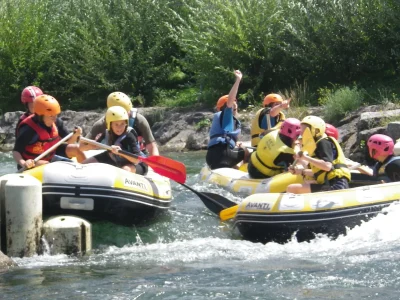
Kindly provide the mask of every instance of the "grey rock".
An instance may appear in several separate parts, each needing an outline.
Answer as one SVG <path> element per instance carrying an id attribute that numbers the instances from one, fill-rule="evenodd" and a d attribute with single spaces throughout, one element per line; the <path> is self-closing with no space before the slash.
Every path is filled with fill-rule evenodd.
<path id="1" fill-rule="evenodd" d="M 384 123 L 385 123 L 385 119 L 400 118 L 400 109 L 395 109 L 397 110 L 384 110 L 376 112 L 365 112 L 361 114 L 360 119 L 358 123 L 358 130 L 361 131 L 372 128 L 380 126 Z"/>
<path id="2" fill-rule="evenodd" d="M 370 136 L 371 136 L 374 134 L 385 134 L 386 132 L 386 127 L 374 127 L 376 128 L 367 129 L 359 132 L 357 138 L 357 142 L 366 144 Z"/>
<path id="3" fill-rule="evenodd" d="M 145 116 L 149 123 L 161 151 L 201 150 L 206 149 L 209 138 L 209 126 L 206 121 L 210 124 L 213 117 L 213 111 L 204 109 L 192 108 L 187 109 L 177 108 L 169 109 L 158 107 L 139 108 L 139 112 Z M 364 106 L 353 112 L 348 114 L 336 124 L 340 135 L 339 140 L 346 155 L 350 158 L 361 162 L 365 160 L 366 152 L 365 142 L 373 133 L 386 133 L 395 139 L 400 138 L 400 122 L 391 122 L 386 126 L 381 125 L 400 117 L 400 109 L 392 103 L 383 105 Z M 63 111 L 60 116 L 69 130 L 73 130 L 74 126 L 81 126 L 85 135 L 89 131 L 94 122 L 103 117 L 106 109 L 101 110 L 81 112 L 69 111 Z M 0 117 L 0 151 L 10 151 L 15 141 L 15 127 L 19 117 L 24 112 L 9 112 Z M 251 121 L 257 109 L 251 111 L 245 110 L 240 111 L 239 119 L 242 123 L 242 130 L 240 141 L 250 141 L 250 127 Z M 307 114 L 323 116 L 324 107 L 307 107 Z M 290 110 L 285 114 L 291 118 Z"/>
<path id="4" fill-rule="evenodd" d="M 17 264 L 7 256 L 0 251 L 0 273 L 4 271 L 10 269 L 8 268 L 13 267 L 17 266 Z"/>
<path id="5" fill-rule="evenodd" d="M 387 134 L 388 135 L 394 139 L 395 141 L 400 138 L 400 121 L 395 121 L 397 122 L 392 122 L 388 124 L 386 132 Z"/>

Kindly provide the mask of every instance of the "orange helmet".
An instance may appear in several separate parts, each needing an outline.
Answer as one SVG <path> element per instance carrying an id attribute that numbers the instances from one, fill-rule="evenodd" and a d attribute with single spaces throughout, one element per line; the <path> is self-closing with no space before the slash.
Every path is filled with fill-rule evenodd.
<path id="1" fill-rule="evenodd" d="M 228 95 L 223 95 L 225 96 L 220 97 L 218 101 L 217 102 L 217 106 L 216 104 L 217 111 L 220 111 L 223 106 L 227 103 L 228 99 Z"/>
<path id="2" fill-rule="evenodd" d="M 34 113 L 41 116 L 52 116 L 57 115 L 62 111 L 58 102 L 54 97 L 49 95 L 44 94 L 35 98 L 33 105 Z"/>
<path id="3" fill-rule="evenodd" d="M 264 98 L 263 102 L 263 106 L 265 107 L 272 103 L 279 102 L 283 102 L 283 98 L 278 94 L 269 94 Z"/>

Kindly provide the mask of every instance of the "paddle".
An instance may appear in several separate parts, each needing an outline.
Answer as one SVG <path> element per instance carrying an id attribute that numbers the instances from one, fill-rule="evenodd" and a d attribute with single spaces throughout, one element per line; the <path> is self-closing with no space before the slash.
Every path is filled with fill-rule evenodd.
<path id="1" fill-rule="evenodd" d="M 72 132 L 70 133 L 58 142 L 44 152 L 34 159 L 34 162 L 35 164 L 40 160 L 56 149 L 59 146 L 63 143 L 70 139 L 71 137 L 74 133 Z M 24 167 L 23 167 L 16 172 L 19 173 L 20 173 L 26 170 L 27 169 L 25 165 Z"/>
<path id="2" fill-rule="evenodd" d="M 197 195 L 208 209 L 217 215 L 223 210 L 229 207 L 236 205 L 236 203 L 218 194 L 206 192 L 199 192 L 195 190 L 189 186 L 183 183 L 179 183 Z"/>
<path id="3" fill-rule="evenodd" d="M 309 128 L 306 128 L 303 133 L 301 141 L 302 145 L 301 150 L 304 153 L 308 153 L 309 155 L 313 154 L 316 148 L 316 144 L 314 139 Z M 239 207 L 239 205 L 235 205 L 223 210 L 219 213 L 219 215 L 221 220 L 223 221 L 228 220 L 234 218 L 236 214 Z M 297 162 L 297 161 L 296 159 L 293 164 L 294 166 Z"/>
<path id="4" fill-rule="evenodd" d="M 161 156 L 155 156 L 145 157 L 139 156 L 123 150 L 119 150 L 118 154 L 126 158 L 131 161 L 130 158 L 134 158 L 146 163 L 148 165 L 157 173 L 161 175 L 169 178 L 179 183 L 183 184 L 186 180 L 186 168 L 184 164 L 169 158 Z M 81 136 L 81 141 L 88 143 L 103 149 L 111 151 L 113 147 L 82 137 Z"/>
<path id="5" fill-rule="evenodd" d="M 185 165 L 177 161 L 167 158 L 168 157 L 156 156 L 144 157 L 138 156 L 126 151 L 120 150 L 119 153 L 122 156 L 126 157 L 127 159 L 132 158 L 138 159 L 146 163 L 153 168 L 155 172 L 161 175 L 169 178 L 175 181 L 188 189 L 194 193 L 200 198 L 207 208 L 211 210 L 214 213 L 218 215 L 220 211 L 226 208 L 237 204 L 231 201 L 224 197 L 218 194 L 206 192 L 201 193 L 195 190 L 189 186 L 185 184 L 186 178 L 186 170 Z M 112 149 L 111 146 L 105 145 L 89 139 L 82 137 L 81 136 L 81 140 L 85 142 L 110 151 Z"/>

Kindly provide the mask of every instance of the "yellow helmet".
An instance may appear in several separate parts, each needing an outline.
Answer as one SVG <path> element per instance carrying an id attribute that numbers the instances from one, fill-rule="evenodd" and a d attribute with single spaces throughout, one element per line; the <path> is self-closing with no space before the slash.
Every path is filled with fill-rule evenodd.
<path id="1" fill-rule="evenodd" d="M 111 127 L 111 122 L 116 121 L 120 121 L 125 120 L 128 124 L 128 119 L 129 119 L 127 111 L 122 107 L 120 106 L 112 106 L 107 110 L 105 118 L 108 131 Z"/>
<path id="2" fill-rule="evenodd" d="M 319 117 L 310 115 L 312 116 L 306 116 L 301 122 L 301 124 L 306 124 L 310 126 L 312 136 L 315 137 L 320 137 L 325 133 L 326 127 L 325 121 Z M 316 129 L 320 130 L 319 131 L 319 133 L 316 133 Z"/>
<path id="3" fill-rule="evenodd" d="M 107 107 L 109 108 L 115 106 L 120 106 L 124 108 L 128 113 L 132 108 L 132 103 L 129 97 L 125 94 L 121 92 L 112 92 L 107 98 Z"/>

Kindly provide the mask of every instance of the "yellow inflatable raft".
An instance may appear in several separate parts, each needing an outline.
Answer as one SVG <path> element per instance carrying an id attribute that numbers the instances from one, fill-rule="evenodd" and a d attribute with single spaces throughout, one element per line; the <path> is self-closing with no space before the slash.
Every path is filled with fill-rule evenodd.
<path id="1" fill-rule="evenodd" d="M 227 189 L 231 192 L 246 196 L 257 193 L 273 193 L 284 192 L 289 184 L 294 183 L 301 183 L 303 180 L 302 176 L 298 175 L 293 175 L 287 172 L 267 179 L 253 179 L 249 177 L 248 173 L 240 170 L 229 168 L 223 168 L 212 170 L 207 166 L 205 166 L 201 169 L 200 174 L 201 180 L 210 183 L 212 183 Z"/>
<path id="2" fill-rule="evenodd" d="M 311 240 L 318 233 L 328 234 L 333 237 L 346 232 L 346 228 L 351 228 L 377 215 L 384 208 L 400 199 L 400 182 L 353 188 L 345 190 L 330 191 L 299 195 L 278 193 L 260 194 L 254 194 L 244 199 L 237 207 L 234 223 L 245 239 L 264 242 L 272 241 L 285 242 L 295 235 L 299 241 Z"/>
<path id="3" fill-rule="evenodd" d="M 288 185 L 294 183 L 303 183 L 303 178 L 299 175 L 293 175 L 288 172 L 282 173 L 270 178 L 264 179 L 252 179 L 247 172 L 231 168 L 223 168 L 212 170 L 207 166 L 204 166 L 200 172 L 201 181 L 212 183 L 224 188 L 233 193 L 236 193 L 240 195 L 247 196 L 257 193 L 278 193 L 285 192 Z M 361 174 L 357 171 L 352 171 L 352 180 L 350 183 L 350 187 L 364 186 L 379 183 L 379 179 L 375 179 L 367 175 Z"/>

